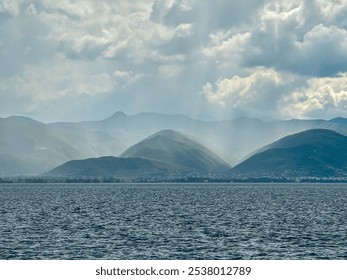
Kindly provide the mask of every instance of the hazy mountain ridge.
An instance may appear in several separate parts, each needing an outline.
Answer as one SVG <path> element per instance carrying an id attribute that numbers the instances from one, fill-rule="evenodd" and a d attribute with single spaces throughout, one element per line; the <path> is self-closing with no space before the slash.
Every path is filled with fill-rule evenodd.
<path id="1" fill-rule="evenodd" d="M 79 159 L 98 156 L 119 154 L 124 148 L 122 144 L 113 136 L 101 131 L 97 132 L 81 127 L 55 127 L 23 117 L 10 117 L 5 119 L 0 119 L 0 157 L 4 157 L 11 158 L 11 164 L 1 164 L 0 175 L 18 175 L 36 173 L 41 173 L 72 159 Z"/>
<path id="2" fill-rule="evenodd" d="M 117 112 L 105 120 L 82 122 L 70 122 L 45 124 L 25 117 L 12 117 L 0 119 L 0 159 L 1 163 L 0 176 L 9 175 L 19 175 L 31 173 L 41 173 L 70 160 L 106 156 L 118 156 L 131 146 L 136 144 L 145 138 L 161 130 L 172 129 L 186 135 L 190 135 L 231 165 L 235 166 L 237 162 L 236 157 L 240 162 L 254 151 L 258 152 L 263 147 L 285 136 L 310 129 L 317 128 L 331 129 L 340 133 L 347 135 L 347 119 L 337 118 L 329 121 L 325 120 L 302 120 L 276 121 L 266 122 L 261 120 L 242 117 L 234 120 L 216 121 L 208 121 L 196 120 L 183 115 L 169 115 L 154 113 L 145 113 L 129 116 L 122 112 Z"/>
<path id="3" fill-rule="evenodd" d="M 70 161 L 46 174 L 52 176 L 71 177 L 75 178 L 84 177 L 113 177 L 125 179 L 146 178 L 156 178 L 169 179 L 186 177 L 209 178 L 270 178 L 318 178 L 347 177 L 347 137 L 333 131 L 324 129 L 314 129 L 287 136 L 264 147 L 252 156 L 235 167 L 226 172 L 227 165 L 215 155 L 211 158 L 211 151 L 178 132 L 170 130 L 160 131 L 146 138 L 130 148 L 121 155 L 125 158 L 105 158 Z M 129 163 L 123 160 L 128 159 Z M 215 164 L 214 168 L 210 167 Z"/>
<path id="4" fill-rule="evenodd" d="M 261 149 L 256 153 L 232 169 L 231 176 L 240 175 L 248 177 L 277 177 L 281 176 L 286 177 L 303 177 L 307 176 L 312 177 L 329 177 L 333 176 L 338 177 L 347 175 L 347 136 L 342 135 L 331 130 L 320 129 L 309 130 L 285 137 Z"/>
<path id="5" fill-rule="evenodd" d="M 199 143 L 180 133 L 173 130 L 162 130 L 146 138 L 128 149 L 119 157 L 110 157 L 94 158 L 70 161 L 44 174 L 51 177 L 79 178 L 82 177 L 115 177 L 124 179 L 164 177 L 171 178 L 189 175 L 192 176 L 202 176 L 208 172 L 217 172 L 229 170 L 230 166 L 211 151 Z"/>
<path id="6" fill-rule="evenodd" d="M 63 126 L 83 127 L 94 130 L 104 131 L 113 136 L 117 137 L 123 144 L 127 148 L 137 143 L 146 137 L 155 133 L 161 130 L 170 129 L 192 136 L 199 140 L 205 146 L 212 150 L 231 165 L 235 165 L 252 152 L 282 137 L 305 130 L 316 128 L 324 128 L 334 130 L 340 133 L 347 135 L 347 122 L 336 122 L 336 119 L 330 121 L 324 120 L 290 120 L 286 121 L 280 120 L 266 122 L 258 119 L 242 117 L 233 120 L 213 121 L 208 121 L 196 120 L 181 114 L 171 115 L 156 113 L 141 113 L 134 115 L 128 115 L 119 111 L 114 114 L 105 120 L 81 122 L 77 123 L 55 123 L 49 125 L 56 126 Z"/>

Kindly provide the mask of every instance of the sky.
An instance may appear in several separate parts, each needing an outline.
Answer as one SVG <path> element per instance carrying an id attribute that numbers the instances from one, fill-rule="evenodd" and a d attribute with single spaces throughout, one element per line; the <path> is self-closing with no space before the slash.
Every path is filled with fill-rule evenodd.
<path id="1" fill-rule="evenodd" d="M 347 117 L 347 0 L 170 0 L 97 0 L 0 0 L 0 117 L 23 115 L 45 122 L 90 120 L 106 118 L 119 110 L 131 115 L 141 112 L 178 113 L 204 119 L 230 119 L 243 116 L 265 119 L 322 118 Z"/>

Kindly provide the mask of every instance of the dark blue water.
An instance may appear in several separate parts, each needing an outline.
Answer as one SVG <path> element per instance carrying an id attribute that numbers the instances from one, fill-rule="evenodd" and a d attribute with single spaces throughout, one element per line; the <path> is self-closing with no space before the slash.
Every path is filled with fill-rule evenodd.
<path id="1" fill-rule="evenodd" d="M 248 259 L 347 259 L 347 185 L 307 185 L 271 184 L 263 185 L 229 184 L 224 185 L 144 184 L 81 185 L 67 184 L 1 184 L 0 189 L 0 259 Z"/>

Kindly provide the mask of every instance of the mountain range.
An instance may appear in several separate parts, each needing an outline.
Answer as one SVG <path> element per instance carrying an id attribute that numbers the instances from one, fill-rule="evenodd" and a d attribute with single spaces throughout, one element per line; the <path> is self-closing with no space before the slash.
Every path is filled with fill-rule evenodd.
<path id="1" fill-rule="evenodd" d="M 313 129 L 285 137 L 260 149 L 247 159 L 231 169 L 227 164 L 211 151 L 202 145 L 182 134 L 172 130 L 160 131 L 131 147 L 122 154 L 121 158 L 111 157 L 106 157 L 68 162 L 45 174 L 51 177 L 77 178 L 102 177 L 114 177 L 124 179 L 149 178 L 158 178 L 165 179 L 185 177 L 214 178 L 288 178 L 304 178 L 345 177 L 347 173 L 347 136 L 325 129 Z"/>
<path id="2" fill-rule="evenodd" d="M 42 123 L 28 118 L 20 117 L 10 117 L 5 119 L 0 119 L 0 176 L 35 174 L 41 173 L 72 159 L 79 159 L 111 155 L 117 155 L 123 151 L 125 147 L 113 134 L 113 136 L 104 131 L 96 131 L 79 126 L 71 126 L 61 127 Z"/>
<path id="3" fill-rule="evenodd" d="M 128 149 L 118 157 L 108 157 L 94 158 L 83 160 L 76 160 L 70 161 L 46 173 L 47 176 L 56 177 L 74 178 L 87 177 L 112 177 L 132 179 L 137 178 L 177 177 L 186 175 L 201 176 L 207 172 L 217 172 L 229 170 L 231 167 L 210 150 L 192 139 L 178 132 L 171 130 L 162 130 L 146 138 Z"/>
<path id="4" fill-rule="evenodd" d="M 291 120 L 285 121 L 277 120 L 266 122 L 261 120 L 242 117 L 234 120 L 218 121 L 209 121 L 195 120 L 183 115 L 170 115 L 151 113 L 145 113 L 129 116 L 121 112 L 117 112 L 106 120 L 73 123 L 69 122 L 47 124 L 23 117 L 16 117 L 0 118 L 0 176 L 11 176 L 43 173 L 69 161 L 92 158 L 109 157 L 140 158 L 152 161 L 160 160 L 169 164 L 168 170 L 174 166 L 181 170 L 188 169 L 195 166 L 197 170 L 225 170 L 226 166 L 236 166 L 232 174 L 246 174 L 245 170 L 237 165 L 245 160 L 249 160 L 258 153 L 265 152 L 264 147 L 270 147 L 272 143 L 286 136 L 311 129 L 325 129 L 334 131 L 342 135 L 347 135 L 347 119 L 339 118 L 328 120 Z M 192 162 L 190 153 L 199 155 L 200 162 Z M 177 138 L 172 139 L 173 129 Z M 157 149 L 165 143 L 162 149 Z M 168 140 L 175 140 L 174 144 Z"/>

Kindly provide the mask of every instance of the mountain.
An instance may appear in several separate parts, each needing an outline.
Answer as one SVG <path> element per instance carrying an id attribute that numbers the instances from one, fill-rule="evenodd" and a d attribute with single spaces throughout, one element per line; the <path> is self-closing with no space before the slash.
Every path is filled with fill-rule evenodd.
<path id="1" fill-rule="evenodd" d="M 175 167 L 169 164 L 157 161 L 138 158 L 129 158 L 107 157 L 101 157 L 99 158 L 93 158 L 82 160 L 76 160 L 70 161 L 61 165 L 46 173 L 45 176 L 52 177 L 77 178 L 104 177 L 110 177 L 126 179 L 145 178 L 152 178 L 164 176 L 175 171 Z"/>
<path id="2" fill-rule="evenodd" d="M 26 160 L 18 156 L 9 155 L 9 154 L 0 153 L 0 175 L 4 176 L 10 176 L 16 174 L 24 174 L 29 173 L 29 172 L 37 167 L 32 166 L 32 164 L 30 168 L 30 161 L 26 161 Z"/>
<path id="3" fill-rule="evenodd" d="M 230 166 L 213 152 L 201 144 L 183 134 L 173 130 L 162 130 L 146 138 L 128 149 L 119 156 L 126 158 L 141 158 L 169 163 L 183 170 L 212 171 L 223 171 L 230 168 Z"/>
<path id="4" fill-rule="evenodd" d="M 0 176 L 42 173 L 70 160 L 101 157 L 106 156 L 117 156 L 146 137 L 159 131 L 169 129 L 178 131 L 186 135 L 190 135 L 233 167 L 258 149 L 283 137 L 296 133 L 315 128 L 330 129 L 347 136 L 347 119 L 341 118 L 330 120 L 281 120 L 263 121 L 258 119 L 243 117 L 231 120 L 219 121 L 210 121 L 196 120 L 181 114 L 172 115 L 155 113 L 141 113 L 134 115 L 128 115 L 120 111 L 103 120 L 76 122 L 43 123 L 24 117 L 18 117 L 0 118 Z"/>
<path id="5" fill-rule="evenodd" d="M 232 170 L 232 175 L 239 175 L 253 177 L 283 176 L 288 177 L 300 177 L 307 176 L 314 177 L 337 176 L 347 176 L 347 136 L 342 135 L 333 131 L 324 129 L 309 130 L 285 137 L 259 150 L 255 154 L 236 166 Z"/>
<path id="6" fill-rule="evenodd" d="M 122 112 L 117 112 L 105 120 L 74 123 L 68 124 L 74 126 L 83 127 L 94 130 L 101 130 L 119 139 L 126 149 L 137 143 L 147 136 L 155 133 L 161 130 L 171 129 L 192 136 L 209 149 L 213 151 L 220 157 L 232 166 L 234 166 L 256 149 L 273 142 L 282 137 L 310 129 L 320 128 L 333 130 L 343 134 L 347 135 L 347 119 L 339 118 L 337 122 L 334 120 L 282 120 L 264 121 L 253 118 L 241 117 L 233 120 L 215 121 L 205 121 L 193 119 L 181 114 L 167 115 L 169 114 L 149 113 L 144 112 L 134 115 L 128 115 Z M 51 125 L 61 125 L 59 123 Z"/>
<path id="7" fill-rule="evenodd" d="M 28 118 L 20 117 L 11 117 L 7 118 L 0 118 L 0 176 L 8 176 L 41 173 L 59 165 L 69 160 L 108 155 L 117 155 L 124 150 L 124 147 L 118 139 L 114 136 L 109 135 L 107 132 L 88 129 L 88 128 L 75 126 L 57 127 L 42 123 Z"/>
<path id="8" fill-rule="evenodd" d="M 162 130 L 146 138 L 128 149 L 118 157 L 108 157 L 92 158 L 81 160 L 75 160 L 69 161 L 44 174 L 49 177 L 79 178 L 94 177 L 108 177 L 132 179 L 139 178 L 166 178 L 178 176 L 194 176 L 198 174 L 204 175 L 208 172 L 215 172 L 228 170 L 231 167 L 211 151 L 196 141 L 174 130 Z"/>
<path id="9" fill-rule="evenodd" d="M 336 118 L 335 118 L 331 120 L 330 121 L 330 122 L 340 124 L 347 124 L 347 120 L 346 118 L 338 117 Z"/>

